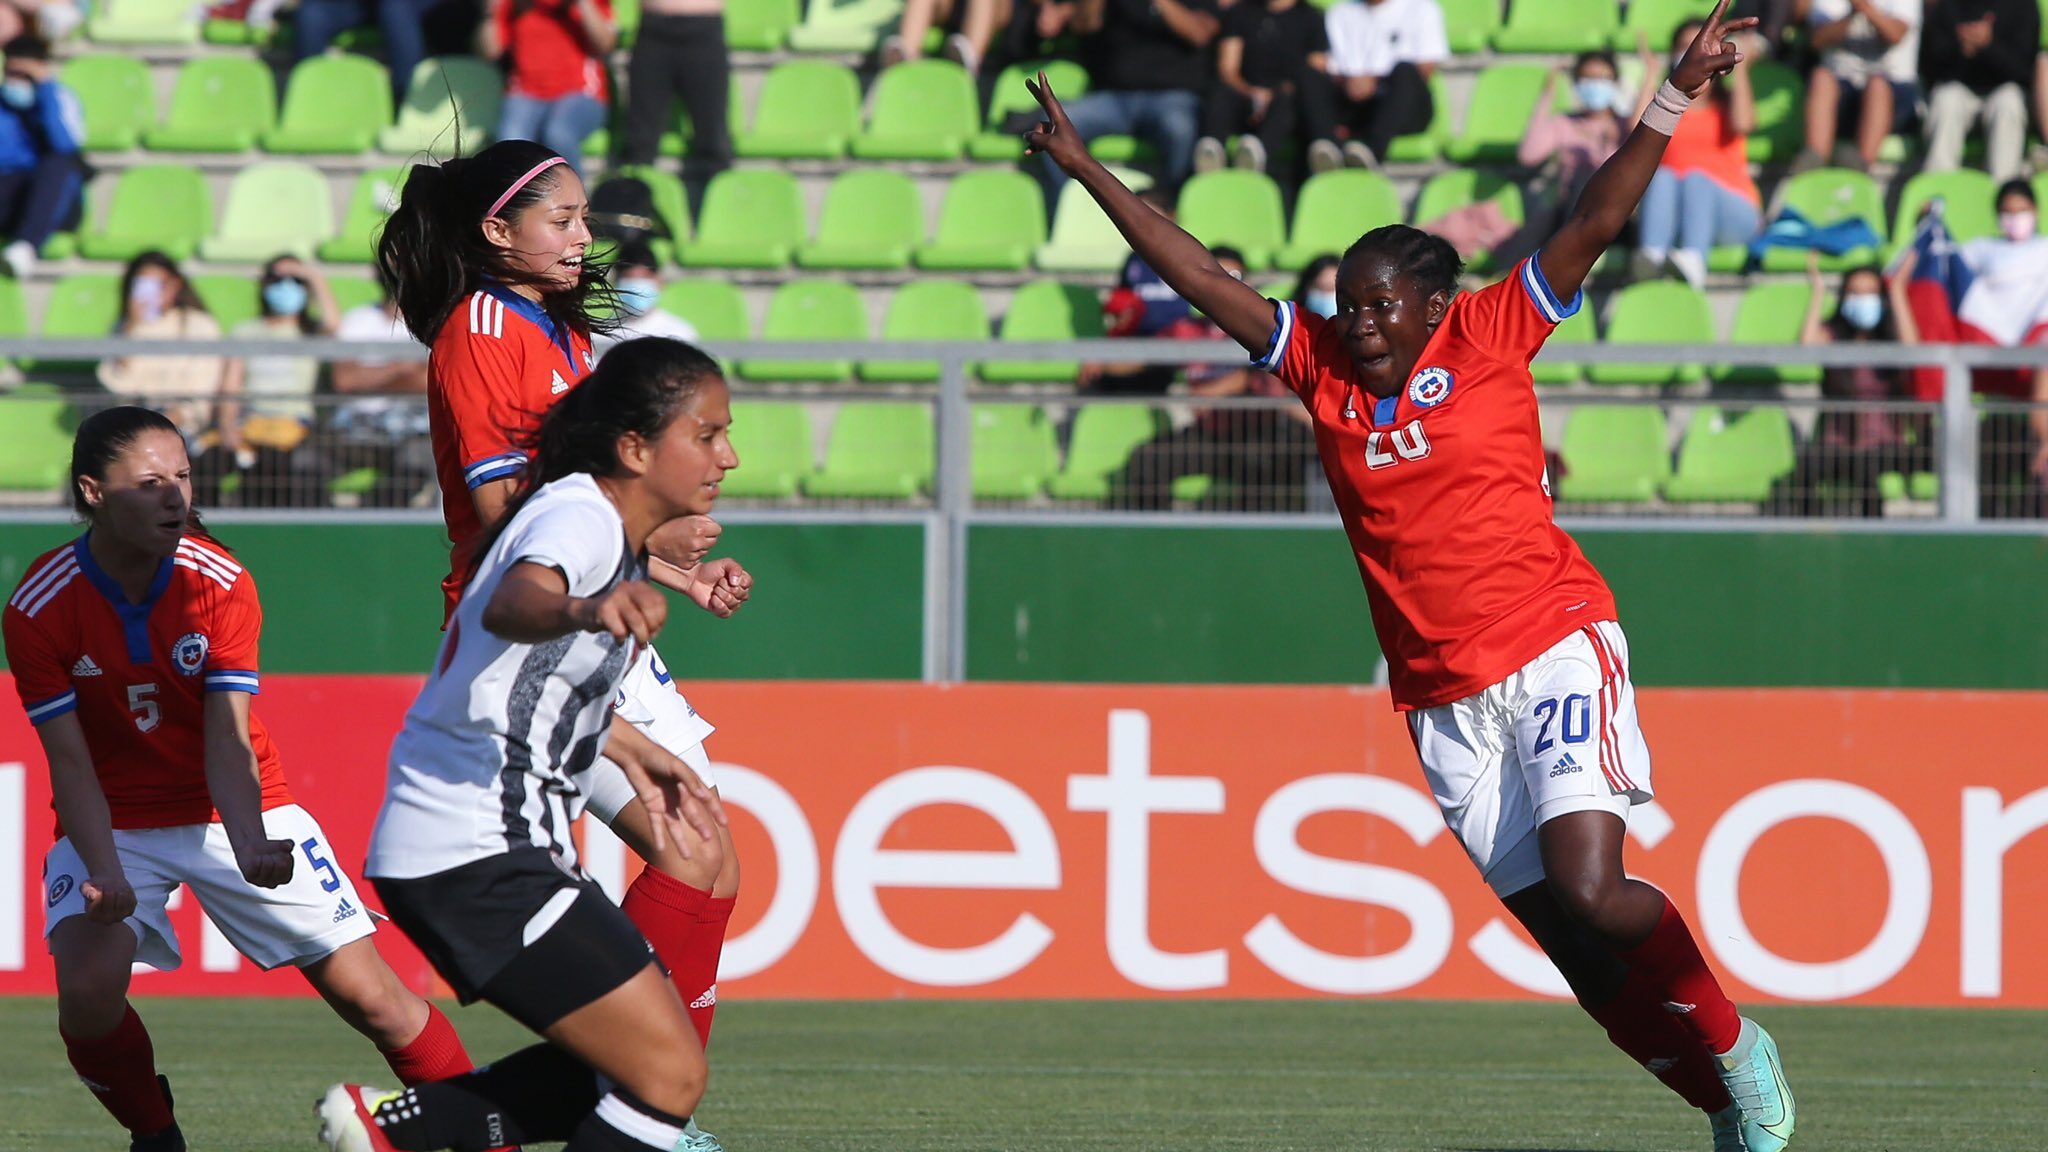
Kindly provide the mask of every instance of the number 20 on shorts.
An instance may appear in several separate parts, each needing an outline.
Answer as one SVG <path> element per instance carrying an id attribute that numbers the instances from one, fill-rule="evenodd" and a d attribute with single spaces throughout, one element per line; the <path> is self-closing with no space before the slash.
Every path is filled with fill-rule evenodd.
<path id="1" fill-rule="evenodd" d="M 1545 698 L 1535 704 L 1534 711 L 1541 721 L 1533 753 L 1542 754 L 1554 746 L 1551 731 L 1552 724 L 1560 720 L 1557 740 L 1565 744 L 1583 744 L 1591 734 L 1591 699 L 1589 695 L 1575 693 L 1559 698 Z"/>

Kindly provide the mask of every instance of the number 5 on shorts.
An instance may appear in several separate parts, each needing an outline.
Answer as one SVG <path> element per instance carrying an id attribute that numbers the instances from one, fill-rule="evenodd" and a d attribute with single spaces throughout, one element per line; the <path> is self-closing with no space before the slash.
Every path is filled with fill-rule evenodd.
<path id="1" fill-rule="evenodd" d="M 1548 698 L 1538 701 L 1533 710 L 1542 720 L 1533 750 L 1534 754 L 1543 754 L 1554 745 L 1549 733 L 1551 724 L 1562 710 L 1563 716 L 1559 737 L 1565 744 L 1582 744 L 1590 734 L 1590 696 L 1583 694 L 1571 694 L 1562 698 L 1562 709 L 1558 698 Z"/>
<path id="2" fill-rule="evenodd" d="M 317 838 L 307 838 L 301 845 L 302 850 L 315 872 L 321 874 L 321 887 L 323 891 L 332 892 L 339 890 L 342 886 L 342 882 L 333 864 L 321 855 L 319 850 L 320 846 Z"/>

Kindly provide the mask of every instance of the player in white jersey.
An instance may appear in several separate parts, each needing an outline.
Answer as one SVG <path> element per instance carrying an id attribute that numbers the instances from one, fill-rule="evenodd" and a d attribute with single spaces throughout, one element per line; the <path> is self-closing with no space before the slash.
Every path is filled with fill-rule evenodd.
<path id="1" fill-rule="evenodd" d="M 338 1084 L 319 1102 L 322 1138 L 331 1152 L 419 1152 L 567 1140 L 570 1152 L 672 1152 L 701 1095 L 706 1076 L 703 1052 L 682 1001 L 633 922 L 580 870 L 568 827 L 585 805 L 584 785 L 601 752 L 622 768 L 654 821 L 655 836 L 688 852 L 717 844 L 723 819 L 716 798 L 691 769 L 612 711 L 612 701 L 635 655 L 653 641 L 665 619 L 667 600 L 644 580 L 646 538 L 664 522 L 711 510 L 723 474 L 738 464 L 727 436 L 730 397 L 715 362 L 687 344 L 650 338 L 621 344 L 542 421 L 528 487 L 484 546 L 430 676 L 391 751 L 387 792 L 365 870 L 390 914 L 465 1003 L 486 999 L 548 1040 L 470 1074 L 398 1093 Z"/>

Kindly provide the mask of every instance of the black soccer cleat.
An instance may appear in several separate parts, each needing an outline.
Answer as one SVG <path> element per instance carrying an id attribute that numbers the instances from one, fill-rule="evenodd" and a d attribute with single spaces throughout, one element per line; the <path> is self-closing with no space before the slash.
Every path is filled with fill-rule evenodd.
<path id="1" fill-rule="evenodd" d="M 132 1136 L 129 1152 L 187 1152 L 186 1142 L 179 1127 L 174 1120 L 169 1127 L 157 1133 L 146 1136 Z M 167 1109 L 174 1110 L 174 1103 L 167 1076 L 159 1073 L 157 1080 L 164 1097 Z"/>

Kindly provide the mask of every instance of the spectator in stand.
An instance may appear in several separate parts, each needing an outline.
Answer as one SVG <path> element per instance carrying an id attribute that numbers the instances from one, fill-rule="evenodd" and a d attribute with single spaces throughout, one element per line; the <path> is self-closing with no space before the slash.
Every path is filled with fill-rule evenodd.
<path id="1" fill-rule="evenodd" d="M 621 308 L 626 315 L 624 322 L 615 332 L 593 334 L 594 351 L 600 358 L 611 347 L 626 340 L 647 337 L 662 337 L 693 344 L 699 340 L 698 330 L 684 319 L 661 308 L 659 298 L 662 287 L 658 260 L 650 246 L 643 242 L 634 242 L 622 246 L 613 261 L 612 274 Z"/>
<path id="2" fill-rule="evenodd" d="M 1133 253 L 1119 272 L 1116 285 L 1103 303 L 1104 334 L 1113 338 L 1158 337 L 1191 314 L 1191 308 L 1144 260 Z M 1164 395 L 1177 375 L 1174 366 L 1133 362 L 1083 365 L 1080 380 L 1082 389 L 1099 395 Z M 1170 220 L 1176 218 L 1172 201 L 1156 188 L 1141 193 L 1139 198 L 1156 212 Z"/>
<path id="3" fill-rule="evenodd" d="M 1878 479 L 1885 472 L 1911 473 L 1926 468 L 1931 460 L 1928 422 L 1895 411 L 1823 411 L 1791 474 L 1780 483 L 1772 498 L 1773 509 L 1786 514 L 1880 516 L 1884 510 Z M 1838 303 L 1832 317 L 1826 317 L 1825 288 L 1816 254 L 1809 256 L 1810 297 L 1800 339 L 1805 346 L 1858 343 L 1916 345 L 1920 340 L 1907 302 L 1906 285 L 1913 268 L 1904 264 L 1888 283 L 1875 265 L 1854 269 L 1843 275 Z M 1908 372 L 1895 367 L 1829 366 L 1822 375 L 1821 398 L 1838 401 L 1894 401 L 1912 398 Z"/>
<path id="4" fill-rule="evenodd" d="M 25 277 L 32 269 L 44 243 L 78 210 L 85 172 L 80 146 L 84 135 L 83 113 L 76 94 L 56 79 L 47 40 L 26 33 L 5 43 L 5 78 L 0 83 L 0 227 L 4 227 L 7 242 L 0 255 L 15 278 Z"/>
<path id="5" fill-rule="evenodd" d="M 1660 275 L 1667 264 L 1696 289 L 1704 285 L 1709 250 L 1715 246 L 1746 244 L 1759 230 L 1761 197 L 1749 169 L 1746 139 L 1757 123 L 1748 66 L 1746 59 L 1735 66 L 1722 83 L 1710 86 L 1704 103 L 1696 105 L 1681 119 L 1643 198 L 1638 219 L 1639 244 L 1633 272 L 1638 279 Z M 1703 24 L 1694 19 L 1679 26 L 1672 40 L 1674 57 L 1686 49 Z M 1639 119 L 1654 94 L 1645 85 L 1632 119 Z M 1658 62 L 1645 60 L 1645 76 L 1658 74 Z"/>
<path id="6" fill-rule="evenodd" d="M 732 163 L 733 147 L 729 126 L 731 66 L 724 31 L 724 0 L 645 0 L 628 68 L 628 88 L 622 157 L 625 164 L 646 165 L 655 162 L 662 134 L 674 124 L 673 108 L 679 98 L 693 126 L 684 172 L 693 207 L 700 203 L 702 186 Z"/>
<path id="7" fill-rule="evenodd" d="M 1609 51 L 1599 50 L 1580 53 L 1566 75 L 1573 95 L 1570 111 L 1555 108 L 1555 83 L 1545 85 L 1534 110 L 1528 130 L 1518 148 L 1517 163 L 1534 174 L 1523 186 L 1524 224 L 1492 250 L 1495 266 L 1509 268 L 1534 252 L 1559 227 L 1593 173 L 1615 152 L 1631 126 L 1622 120 L 1624 95 L 1619 86 L 1616 60 Z"/>
<path id="8" fill-rule="evenodd" d="M 1438 66 L 1449 58 L 1443 13 L 1435 0 L 1345 0 L 1325 13 L 1330 70 L 1337 87 L 1337 122 L 1348 137 L 1342 148 L 1348 163 L 1358 167 L 1377 167 L 1394 138 L 1426 130 L 1436 114 L 1429 82 Z"/>
<path id="9" fill-rule="evenodd" d="M 1084 37 L 1081 55 L 1093 81 L 1093 89 L 1068 105 L 1069 118 L 1084 141 L 1111 134 L 1130 134 L 1153 145 L 1161 157 L 1163 185 L 1175 192 L 1188 174 L 1201 115 L 1201 94 L 1209 84 L 1208 50 L 1221 25 L 1215 0 L 1079 0 L 1071 26 Z M 1049 159 L 1042 160 L 1051 189 L 1066 179 Z"/>
<path id="10" fill-rule="evenodd" d="M 193 461 L 194 502 L 211 506 L 221 503 L 222 483 L 230 474 L 239 474 L 238 503 L 247 507 L 308 507 L 324 504 L 331 470 L 311 440 L 316 422 L 314 399 L 321 363 L 314 357 L 287 353 L 228 360 L 216 416 L 217 439 Z M 325 278 L 312 266 L 291 256 L 272 259 L 259 276 L 259 316 L 236 326 L 229 335 L 237 340 L 290 342 L 332 335 L 338 327 L 338 309 Z"/>
<path id="11" fill-rule="evenodd" d="M 415 68 L 429 56 L 470 52 L 479 10 L 474 0 L 298 0 L 292 64 L 299 63 L 325 52 L 341 34 L 372 23 L 372 12 L 383 37 L 384 52 L 393 90 L 394 104 L 402 103 Z"/>
<path id="12" fill-rule="evenodd" d="M 618 44 L 619 34 L 609 0 L 490 0 L 488 11 L 477 32 L 477 53 L 486 59 L 503 62 L 507 72 L 507 87 L 495 138 L 535 140 L 561 155 L 582 176 L 582 141 L 604 124 L 608 109 L 609 81 L 605 58 Z"/>
<path id="13" fill-rule="evenodd" d="M 2040 236 L 2037 200 L 2029 182 L 2015 178 L 1998 189 L 1996 205 L 2000 236 L 1966 242 L 1956 253 L 1972 275 L 1959 303 L 1952 303 L 1944 286 L 1932 278 L 1911 279 L 1908 288 L 1912 322 L 1927 343 L 1968 343 L 2015 347 L 2048 347 L 2048 237 Z M 1973 374 L 1973 390 L 1994 400 L 2037 404 L 2028 412 L 1987 412 L 1979 418 L 1980 512 L 1985 517 L 2048 516 L 2048 420 L 2048 366 L 2011 369 L 1977 369 Z M 1942 394 L 1942 373 L 1937 369 L 1919 374 L 1918 398 L 1936 401 Z M 1910 267 L 1900 277 L 1910 278 Z"/>
<path id="14" fill-rule="evenodd" d="M 1238 0 L 1223 13 L 1216 57 L 1216 82 L 1210 91 L 1203 137 L 1196 145 L 1192 165 L 1197 172 L 1224 167 L 1226 138 L 1241 134 L 1236 159 L 1239 168 L 1262 172 L 1294 142 L 1304 146 L 1309 171 L 1318 173 L 1343 166 L 1344 158 L 1335 141 L 1335 94 L 1327 73 L 1329 43 L 1322 11 L 1300 0 Z"/>
<path id="15" fill-rule="evenodd" d="M 1886 136 L 1909 129 L 1916 117 L 1919 100 L 1917 71 L 1923 0 L 1811 0 L 1807 16 L 1811 45 L 1823 55 L 1809 75 L 1805 111 L 1805 145 L 1793 164 L 1794 173 L 1830 164 L 1867 171 L 1874 165 Z M 1838 132 L 1853 134 L 1853 145 L 1837 146 Z"/>
<path id="16" fill-rule="evenodd" d="M 212 426 L 226 368 L 223 358 L 207 355 L 150 355 L 126 356 L 100 362 L 97 374 L 102 385 L 119 400 L 151 407 L 172 420 L 192 438 Z M 122 310 L 112 334 L 140 340 L 217 340 L 222 331 L 175 262 L 162 252 L 151 250 L 136 256 L 125 269 L 121 286 Z"/>
<path id="17" fill-rule="evenodd" d="M 1928 93 L 1925 171 L 1949 171 L 1961 166 L 1966 136 L 1981 119 L 1985 132 L 1987 168 L 1995 180 L 2006 181 L 2022 175 L 2030 89 L 2034 86 L 2040 42 L 2040 13 L 2035 0 L 1930 0 L 1926 8 L 1919 53 L 1919 76 Z"/>
<path id="18" fill-rule="evenodd" d="M 371 358 L 333 362 L 330 377 L 334 393 L 348 398 L 337 405 L 328 429 L 327 452 L 339 470 L 374 467 L 378 479 L 363 499 L 367 506 L 383 508 L 405 507 L 426 490 L 434 474 L 425 397 L 427 390 L 427 360 L 423 358 L 386 360 Z M 342 314 L 335 338 L 346 341 L 410 345 L 414 343 L 387 291 L 380 303 L 360 305 Z"/>
<path id="19" fill-rule="evenodd" d="M 936 26 L 948 33 L 941 52 L 972 74 L 978 74 L 998 31 L 1012 23 L 1012 0 L 906 0 L 898 32 L 884 39 L 880 48 L 880 63 L 884 67 L 921 58 L 929 29 Z"/>
<path id="20" fill-rule="evenodd" d="M 1307 469 L 1316 452 L 1311 416 L 1299 402 L 1271 408 L 1206 408 L 1198 410 L 1192 423 L 1135 449 L 1111 497 L 1114 506 L 1137 510 L 1166 510 L 1172 506 L 1174 480 L 1187 475 L 1209 475 L 1218 485 L 1209 503 L 1234 511 L 1300 511 L 1304 505 Z M 1274 375 L 1248 366 L 1221 363 L 1187 365 L 1188 392 L 1202 398 L 1253 396 L 1293 399 L 1291 391 Z M 1304 270 L 1295 288 L 1294 301 L 1307 309 L 1325 303 L 1334 315 L 1337 258 L 1323 256 Z M 1164 339 L 1223 340 L 1228 336 L 1210 319 L 1190 316 L 1177 321 L 1161 334 Z M 1220 245 L 1211 252 L 1224 271 L 1241 280 L 1246 268 L 1239 252 Z"/>

